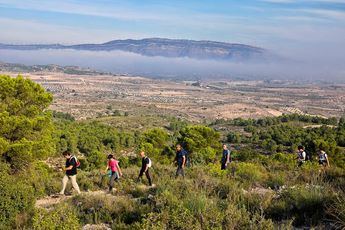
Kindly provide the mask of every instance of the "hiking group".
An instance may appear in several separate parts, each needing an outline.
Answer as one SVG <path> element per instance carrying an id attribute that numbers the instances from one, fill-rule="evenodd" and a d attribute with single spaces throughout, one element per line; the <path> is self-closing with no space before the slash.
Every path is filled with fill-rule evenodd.
<path id="1" fill-rule="evenodd" d="M 303 166 L 306 161 L 310 161 L 312 160 L 311 156 L 306 153 L 303 146 L 299 145 L 301 146 L 298 146 L 297 158 L 298 166 L 299 167 Z M 328 156 L 325 151 L 321 149 L 319 152 L 317 159 L 319 164 L 320 165 L 326 167 L 330 167 L 330 163 L 329 162 Z"/>
<path id="2" fill-rule="evenodd" d="M 78 194 L 81 194 L 76 178 L 77 173 L 77 169 L 81 165 L 76 156 L 72 155 L 70 152 L 66 151 L 62 153 L 66 160 L 65 167 L 62 169 L 66 172 L 62 180 L 62 190 L 60 191 L 60 195 L 64 195 L 67 184 L 70 179 L 73 187 Z M 123 175 L 118 160 L 116 160 L 113 154 L 109 154 L 107 158 L 108 159 L 107 164 L 105 171 L 109 178 L 109 192 L 113 192 L 112 191 L 114 187 L 114 183 L 119 181 L 120 177 Z M 175 177 L 176 179 L 180 176 L 185 177 L 185 167 L 190 167 L 191 163 L 189 153 L 183 148 L 181 144 L 176 144 L 176 151 L 175 160 L 174 162 L 177 166 Z M 141 162 L 141 168 L 138 175 L 137 182 L 141 182 L 144 173 L 148 181 L 149 186 L 153 186 L 152 182 L 152 178 L 150 173 L 150 169 L 152 166 L 152 162 L 150 158 L 146 154 L 144 151 L 140 151 Z M 221 160 L 221 170 L 226 170 L 228 166 L 232 161 L 231 151 L 226 144 L 223 144 L 222 147 L 223 148 Z M 307 160 L 312 160 L 310 156 L 305 151 L 303 146 L 298 146 L 297 157 L 297 166 L 302 167 Z M 319 153 L 317 158 L 320 166 L 329 167 L 330 165 L 328 157 L 325 151 L 321 149 Z"/>

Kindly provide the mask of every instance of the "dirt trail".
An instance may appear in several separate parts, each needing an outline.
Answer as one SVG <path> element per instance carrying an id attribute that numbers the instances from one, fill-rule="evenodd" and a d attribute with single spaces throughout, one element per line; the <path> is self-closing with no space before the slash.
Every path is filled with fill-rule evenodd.
<path id="1" fill-rule="evenodd" d="M 74 195 L 63 196 L 59 195 L 52 195 L 50 196 L 44 197 L 40 199 L 36 200 L 36 202 L 35 207 L 38 208 L 50 209 L 54 207 L 56 205 L 69 199 L 73 197 Z M 119 197 L 124 195 L 115 195 L 104 190 L 95 190 L 97 191 L 92 191 L 82 192 L 81 195 L 84 196 L 114 196 Z M 138 185 L 137 188 L 139 188 L 143 190 L 153 188 L 157 187 L 154 185 L 151 187 L 150 187 L 143 185 Z"/>
<path id="2" fill-rule="evenodd" d="M 35 208 L 42 208 L 49 209 L 54 206 L 69 199 L 73 197 L 73 195 L 67 196 L 56 195 L 52 195 L 36 200 Z M 86 195 L 93 196 L 98 195 L 113 196 L 113 195 L 106 192 L 107 191 L 100 190 L 96 190 L 98 191 L 94 191 L 82 192 L 81 196 L 82 195 Z"/>

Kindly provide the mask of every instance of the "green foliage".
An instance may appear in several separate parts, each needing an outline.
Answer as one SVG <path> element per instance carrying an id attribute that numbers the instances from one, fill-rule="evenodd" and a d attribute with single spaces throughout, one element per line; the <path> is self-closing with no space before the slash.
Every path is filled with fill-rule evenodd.
<path id="1" fill-rule="evenodd" d="M 253 163 L 241 162 L 236 165 L 236 175 L 243 181 L 247 181 L 251 183 L 256 182 L 260 183 L 268 179 L 268 175 L 264 167 L 261 166 Z"/>
<path id="2" fill-rule="evenodd" d="M 33 211 L 34 198 L 33 189 L 25 184 L 23 180 L 19 180 L 19 178 L 9 175 L 9 171 L 8 167 L 4 163 L 0 163 L 0 225 L 0 229 L 9 229 L 18 227 L 22 227 L 29 221 L 30 215 Z"/>
<path id="3" fill-rule="evenodd" d="M 147 209 L 147 205 L 141 205 L 125 197 L 120 198 L 112 196 L 106 196 L 98 195 L 90 196 L 84 195 L 86 196 L 79 196 L 72 199 L 71 204 L 72 206 L 76 206 L 78 203 L 77 214 L 83 223 L 93 223 L 97 224 L 102 223 L 112 223 L 115 219 L 117 223 L 124 223 L 128 226 L 142 221 L 143 215 Z"/>
<path id="4" fill-rule="evenodd" d="M 215 160 L 216 151 L 220 151 L 221 146 L 219 142 L 220 134 L 214 130 L 208 127 L 200 125 L 196 125 L 194 126 L 188 126 L 184 128 L 180 131 L 180 138 L 178 138 L 179 143 L 181 143 L 192 156 L 193 162 L 198 163 L 202 163 L 211 161 Z"/>
<path id="5" fill-rule="evenodd" d="M 274 201 L 267 211 L 268 215 L 277 220 L 284 218 L 294 218 L 294 225 L 300 226 L 303 225 L 310 225 L 312 226 L 320 222 L 321 219 L 325 218 L 325 211 L 326 209 L 334 198 L 334 195 L 332 191 L 326 187 L 311 185 L 303 185 L 299 186 L 295 186 L 283 191 L 281 195 Z"/>
<path id="6" fill-rule="evenodd" d="M 167 126 L 168 130 L 169 130 L 175 133 L 179 132 L 182 129 L 188 125 L 188 123 L 187 122 L 180 119 L 173 119 L 170 123 L 168 127 Z"/>
<path id="7" fill-rule="evenodd" d="M 55 119 L 59 119 L 63 120 L 72 121 L 72 122 L 76 120 L 75 119 L 71 114 L 62 112 L 53 111 L 53 118 Z"/>
<path id="8" fill-rule="evenodd" d="M 33 229 L 38 230 L 77 230 L 81 228 L 78 217 L 77 218 L 75 210 L 66 204 L 63 204 L 59 206 L 52 210 L 48 211 L 44 209 L 36 209 L 33 218 Z"/>
<path id="9" fill-rule="evenodd" d="M 64 151 L 68 150 L 76 155 L 79 152 L 86 156 L 85 158 L 81 167 L 86 170 L 98 168 L 105 164 L 107 154 L 112 153 L 114 154 L 126 148 L 133 148 L 136 143 L 136 138 L 134 134 L 119 131 L 111 126 L 97 122 L 73 122 L 66 120 L 57 120 L 55 123 L 54 139 L 56 143 L 56 153 L 60 154 Z"/>
<path id="10" fill-rule="evenodd" d="M 227 141 L 230 143 L 241 143 L 241 138 L 240 134 L 239 134 L 235 132 L 232 132 L 228 133 L 227 137 Z"/>
<path id="11" fill-rule="evenodd" d="M 61 176 L 56 174 L 53 169 L 49 167 L 46 163 L 38 161 L 33 164 L 33 166 L 24 173 L 19 176 L 25 180 L 26 184 L 32 187 L 34 191 L 35 196 L 38 197 L 42 197 L 46 195 L 49 195 L 54 194 L 61 189 Z"/>
<path id="12" fill-rule="evenodd" d="M 345 163 L 345 119 L 325 118 L 292 114 L 273 118 L 221 120 L 214 122 L 214 125 L 227 124 L 231 125 L 231 133 L 220 133 L 205 125 L 190 125 L 184 121 L 170 118 L 168 126 L 158 128 L 161 124 L 147 125 L 143 116 L 139 122 L 140 126 L 157 128 L 147 129 L 143 132 L 129 132 L 116 128 L 116 121 L 129 123 L 130 117 L 122 117 L 102 118 L 90 121 L 75 121 L 71 115 L 58 112 L 48 113 L 47 109 L 52 100 L 51 95 L 45 92 L 43 88 L 29 80 L 1 75 L 0 80 L 0 183 L 0 229 L 22 228 L 37 229 L 80 229 L 81 225 L 105 223 L 115 229 L 269 229 L 290 228 L 298 226 L 320 227 L 327 218 L 339 226 L 344 223 L 342 191 L 345 185 L 344 167 Z M 78 182 L 82 191 L 97 191 L 90 194 L 85 194 L 68 199 L 48 210 L 33 208 L 35 197 L 41 197 L 55 193 L 60 189 L 61 173 L 49 167 L 47 163 L 39 160 L 68 150 L 75 154 L 81 153 L 82 170 L 78 172 Z M 125 175 L 116 186 L 116 196 L 106 195 L 96 190 L 106 189 L 109 178 L 101 174 L 98 168 L 104 168 L 108 153 L 113 153 L 119 159 Z M 307 162 L 302 168 L 296 168 L 296 156 L 288 153 L 294 152 L 299 144 L 305 145 L 307 151 L 315 158 L 318 150 L 323 149 L 329 154 L 332 168 L 323 169 L 315 162 Z M 177 141 L 181 143 L 191 155 L 194 165 L 186 170 L 186 179 L 172 179 L 176 168 L 169 166 L 175 154 L 174 145 Z M 139 171 L 140 158 L 130 154 L 136 150 L 144 150 L 154 161 L 154 167 L 150 170 L 156 187 L 148 188 L 141 184 L 134 183 Z M 220 138 L 224 138 L 237 145 L 232 151 L 233 160 L 226 170 L 220 170 L 219 162 L 221 150 Z M 109 107 L 109 114 L 120 114 Z M 319 124 L 324 126 L 310 126 L 310 124 Z M 156 117 L 152 118 L 153 124 Z"/>
<path id="13" fill-rule="evenodd" d="M 54 146 L 51 137 L 52 128 L 51 115 L 46 109 L 52 101 L 52 96 L 48 93 L 39 85 L 29 80 L 19 76 L 15 78 L 0 75 L 0 82 L 0 151 L 2 158 L 12 166 L 18 170 L 23 170 L 27 164 L 38 158 L 43 158 L 47 156 L 51 153 Z"/>

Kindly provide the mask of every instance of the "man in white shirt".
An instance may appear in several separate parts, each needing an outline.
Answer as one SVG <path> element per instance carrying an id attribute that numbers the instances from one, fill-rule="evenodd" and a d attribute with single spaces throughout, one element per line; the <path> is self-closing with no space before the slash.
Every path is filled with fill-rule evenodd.
<path id="1" fill-rule="evenodd" d="M 300 145 L 299 147 L 298 145 L 298 155 L 297 159 L 298 163 L 298 167 L 300 167 L 305 163 L 306 159 L 306 154 L 304 150 L 304 147 Z"/>

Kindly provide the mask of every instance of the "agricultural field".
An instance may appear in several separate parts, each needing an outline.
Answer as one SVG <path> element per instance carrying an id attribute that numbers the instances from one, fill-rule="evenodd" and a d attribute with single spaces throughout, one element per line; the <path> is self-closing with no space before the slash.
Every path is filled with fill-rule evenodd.
<path id="1" fill-rule="evenodd" d="M 234 81 L 214 82 L 210 81 L 198 82 L 160 80 L 141 77 L 110 75 L 103 74 L 95 75 L 76 75 L 51 71 L 53 72 L 31 72 L 22 74 L 42 85 L 48 91 L 54 95 L 54 100 L 50 108 L 57 111 L 71 113 L 77 120 L 108 116 L 130 115 L 139 117 L 146 116 L 167 116 L 184 119 L 194 122 L 212 121 L 217 119 L 256 118 L 294 113 L 316 115 L 328 117 L 334 116 L 339 117 L 345 113 L 345 85 L 337 84 L 316 83 L 312 84 L 287 81 Z M 19 72 L 5 72 L 15 77 Z"/>

